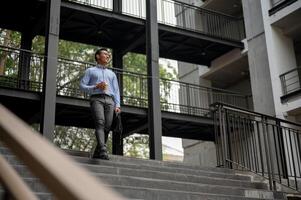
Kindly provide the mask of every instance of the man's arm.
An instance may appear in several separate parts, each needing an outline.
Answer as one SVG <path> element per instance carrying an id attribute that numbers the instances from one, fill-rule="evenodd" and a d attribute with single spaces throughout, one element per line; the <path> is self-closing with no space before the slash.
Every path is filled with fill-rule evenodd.
<path id="1" fill-rule="evenodd" d="M 81 80 L 80 84 L 80 88 L 83 92 L 90 93 L 91 93 L 92 89 L 93 91 L 95 87 L 94 85 L 88 85 L 88 84 L 90 80 L 90 71 L 88 68 L 85 72 L 85 73 L 82 79 Z"/>
<path id="2" fill-rule="evenodd" d="M 116 75 L 114 72 L 113 81 L 113 90 L 115 91 L 113 91 L 115 106 L 115 112 L 119 112 L 121 111 L 120 108 L 120 94 L 119 87 Z"/>

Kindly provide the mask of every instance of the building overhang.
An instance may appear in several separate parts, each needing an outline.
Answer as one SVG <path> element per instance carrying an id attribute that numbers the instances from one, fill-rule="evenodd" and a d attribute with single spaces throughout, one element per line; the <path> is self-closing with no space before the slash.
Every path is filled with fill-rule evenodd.
<path id="1" fill-rule="evenodd" d="M 280 28 L 283 32 L 283 34 L 287 36 L 292 38 L 293 40 L 300 41 L 301 39 L 300 34 L 301 36 L 301 26 L 300 22 L 301 16 L 301 3 L 300 1 L 296 1 L 291 4 L 283 8 L 270 16 L 271 25 Z"/>
<path id="2" fill-rule="evenodd" d="M 240 49 L 235 48 L 237 49 L 235 49 L 220 57 L 211 62 L 211 67 L 208 72 L 204 73 L 200 77 L 204 79 L 209 80 L 212 82 L 212 86 L 220 88 L 224 88 L 224 89 L 229 87 L 240 81 L 249 77 L 249 73 L 248 58 L 247 54 L 242 54 Z"/>

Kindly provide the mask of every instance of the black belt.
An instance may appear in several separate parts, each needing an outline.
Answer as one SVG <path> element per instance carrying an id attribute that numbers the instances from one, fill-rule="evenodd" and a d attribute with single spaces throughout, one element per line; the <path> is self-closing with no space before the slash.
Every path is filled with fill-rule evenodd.
<path id="1" fill-rule="evenodd" d="M 112 96 L 107 94 L 94 94 L 89 97 L 111 97 L 112 99 Z"/>

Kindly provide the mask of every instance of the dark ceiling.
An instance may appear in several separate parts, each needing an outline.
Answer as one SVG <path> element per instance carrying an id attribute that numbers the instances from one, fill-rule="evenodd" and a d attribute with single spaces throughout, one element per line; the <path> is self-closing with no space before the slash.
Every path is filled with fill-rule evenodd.
<path id="1" fill-rule="evenodd" d="M 109 11 L 78 4 L 68 1 L 63 1 L 61 8 L 60 31 L 60 39 L 99 46 L 104 46 L 110 48 L 117 48 L 126 53 L 128 52 L 145 53 L 146 46 L 145 27 L 145 20 L 125 15 L 114 13 Z M 159 24 L 159 51 L 160 57 L 191 63 L 200 64 L 209 66 L 211 61 L 236 47 L 243 48 L 243 43 L 217 38 L 212 36 L 161 24 Z M 6 1 L 1 4 L 0 21 L 0 28 L 4 28 L 22 32 L 27 31 L 31 31 L 33 35 L 44 35 L 46 10 L 45 1 L 32 0 L 22 1 L 10 0 L 12 1 Z"/>

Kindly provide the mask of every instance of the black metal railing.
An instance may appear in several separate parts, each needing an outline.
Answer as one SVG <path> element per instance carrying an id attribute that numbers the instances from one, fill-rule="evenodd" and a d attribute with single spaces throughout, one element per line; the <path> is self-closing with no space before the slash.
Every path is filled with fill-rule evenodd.
<path id="1" fill-rule="evenodd" d="M 299 67 L 294 69 L 293 69 L 281 75 L 280 76 L 281 83 L 282 87 L 283 95 L 287 95 L 297 91 L 301 90 L 301 67 Z"/>
<path id="2" fill-rule="evenodd" d="M 219 101 L 247 108 L 248 104 L 247 97 L 243 95 L 236 94 L 228 91 L 214 88 L 203 87 L 203 86 L 186 83 L 174 80 L 162 79 L 159 80 L 160 84 L 160 91 L 161 109 L 164 111 L 174 112 L 202 116 L 209 114 L 209 105 L 214 102 Z M 120 86 L 122 86 L 121 97 L 123 105 L 129 105 L 139 107 L 148 107 L 148 94 L 147 79 L 152 77 L 149 77 L 145 74 L 143 74 L 112 68 L 116 75 Z M 80 91 L 78 87 L 80 78 L 87 67 L 94 65 L 93 63 L 89 63 L 66 60 L 67 59 L 59 59 L 59 69 L 65 69 L 69 68 L 76 69 L 72 78 L 68 78 L 69 81 L 62 79 L 62 75 L 57 75 L 57 94 L 65 96 L 70 96 L 78 98 L 87 98 L 87 95 Z"/>
<path id="3" fill-rule="evenodd" d="M 300 191 L 300 187 L 298 183 L 301 177 L 301 134 L 301 124 L 296 123 L 284 120 L 259 113 L 246 110 L 224 104 L 218 103 L 213 105 L 214 111 L 214 116 L 215 138 L 217 150 L 217 158 L 219 166 L 235 169 L 251 171 L 268 179 L 271 191 L 276 189 L 276 183 L 278 183 Z"/>
<path id="4" fill-rule="evenodd" d="M 296 0 L 270 0 L 271 2 L 272 7 L 274 7 L 284 3 L 293 2 L 298 1 Z"/>
<path id="5" fill-rule="evenodd" d="M 113 10 L 113 0 L 68 0 L 70 1 L 85 5 L 92 7 L 103 9 L 111 11 Z"/>
<path id="6" fill-rule="evenodd" d="M 269 15 L 272 15 L 284 8 L 292 4 L 293 3 L 299 1 L 297 0 L 270 0 L 271 4 L 271 9 L 269 11 Z"/>
<path id="7" fill-rule="evenodd" d="M 192 5 L 177 1 L 173 0 L 157 0 L 157 7 L 158 22 L 164 24 L 202 33 L 215 37 L 229 40 L 240 41 L 245 38 L 245 32 L 244 28 L 243 19 L 230 16 L 212 11 Z M 136 17 L 146 19 L 146 5 L 145 0 L 122 0 L 122 14 L 128 15 Z M 68 0 L 70 1 L 102 9 L 111 10 L 113 9 L 113 0 Z"/>
<path id="8" fill-rule="evenodd" d="M 191 115 L 206 116 L 210 115 L 209 105 L 215 102 L 222 102 L 246 108 L 248 108 L 248 96 L 238 94 L 225 90 L 214 88 L 204 87 L 199 85 L 191 84 L 174 80 L 163 79 L 159 79 L 160 87 L 161 109 L 165 111 L 189 114 Z M 0 46 L 0 54 L 5 53 L 8 59 L 5 63 L 4 74 L 0 76 L 0 86 L 5 87 L 23 89 L 30 91 L 42 92 L 44 56 L 24 50 Z M 57 95 L 79 98 L 88 98 L 88 95 L 79 90 L 80 80 L 87 68 L 94 65 L 93 63 L 78 61 L 62 58 L 58 58 L 57 79 Z M 122 105 L 127 105 L 148 108 L 148 92 L 147 81 L 149 77 L 147 75 L 114 68 L 111 68 L 117 76 L 121 90 L 121 101 Z M 26 79 L 19 78 L 20 57 L 20 55 L 25 52 L 28 57 L 30 66 L 29 74 Z"/>
<path id="9" fill-rule="evenodd" d="M 219 13 L 199 7 L 178 1 L 172 0 L 160 0 L 158 3 L 158 21 L 163 24 L 174 26 L 198 32 L 224 39 L 235 40 L 240 41 L 245 38 L 243 19 L 238 18 Z"/>

